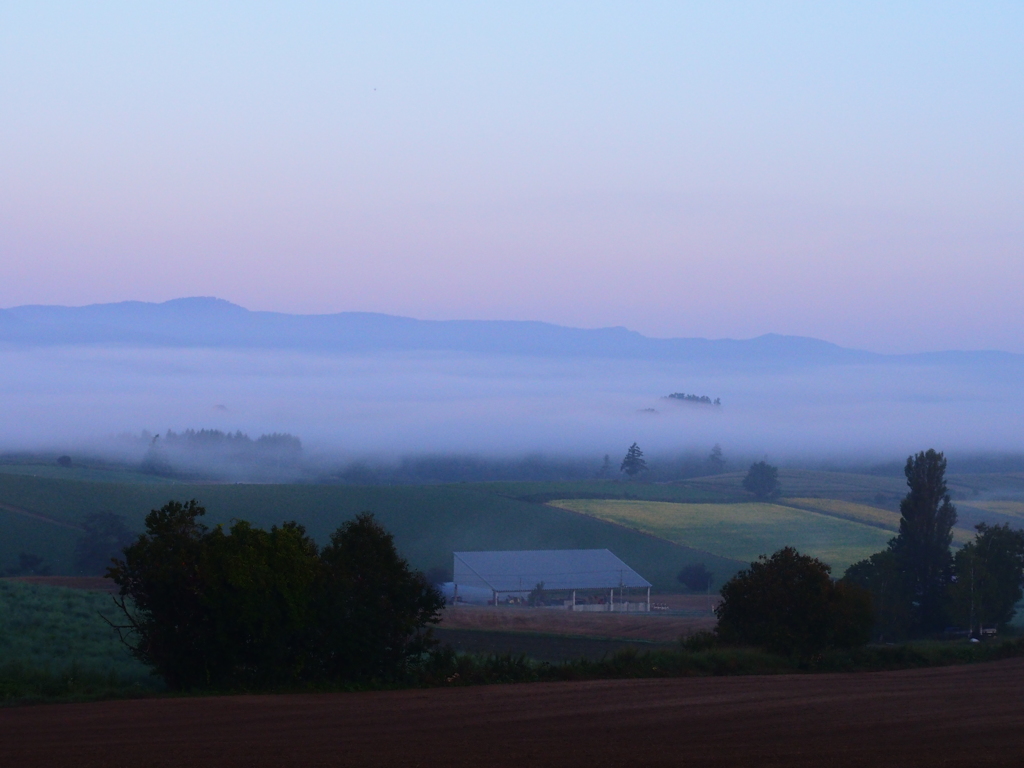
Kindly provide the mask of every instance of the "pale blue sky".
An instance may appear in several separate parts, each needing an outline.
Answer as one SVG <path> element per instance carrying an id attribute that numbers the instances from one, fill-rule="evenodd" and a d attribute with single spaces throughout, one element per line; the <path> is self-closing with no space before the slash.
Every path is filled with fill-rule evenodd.
<path id="1" fill-rule="evenodd" d="M 370 310 L 429 318 L 536 319 L 581 326 L 623 325 L 657 336 L 747 337 L 769 332 L 803 334 L 882 351 L 996 347 L 1024 353 L 1024 3 L 663 3 L 283 4 L 1 3 L 0 8 L 0 306 L 216 295 L 254 309 L 306 312 Z"/>

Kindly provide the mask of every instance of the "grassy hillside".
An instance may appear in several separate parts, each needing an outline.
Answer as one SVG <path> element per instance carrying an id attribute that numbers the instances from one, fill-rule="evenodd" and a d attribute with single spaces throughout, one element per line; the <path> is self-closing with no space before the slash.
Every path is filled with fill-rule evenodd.
<path id="1" fill-rule="evenodd" d="M 884 529 L 802 509 L 766 503 L 710 504 L 682 504 L 650 501 L 588 500 L 551 501 L 552 506 L 571 510 L 639 529 L 670 540 L 719 555 L 748 562 L 788 545 L 819 558 L 831 565 L 838 576 L 852 563 L 884 548 L 893 533 Z"/>
<path id="2" fill-rule="evenodd" d="M 906 483 L 904 477 L 866 475 L 847 473 L 804 470 L 779 469 L 779 482 L 782 495 L 789 497 L 814 497 L 835 499 L 872 504 L 894 505 L 907 493 Z M 742 489 L 742 481 L 747 474 L 743 471 L 685 481 L 692 489 L 748 496 Z"/>
<path id="3" fill-rule="evenodd" d="M 79 533 L 55 523 L 77 525 L 90 512 L 115 512 L 141 531 L 146 512 L 171 500 L 197 499 L 209 509 L 208 525 L 242 518 L 262 527 L 297 519 L 321 544 L 345 520 L 362 511 L 373 511 L 394 534 L 399 548 L 417 569 L 450 568 L 452 550 L 608 547 L 662 589 L 676 589 L 675 574 L 686 563 L 703 561 L 717 573 L 730 574 L 757 555 L 788 543 L 820 556 L 838 568 L 882 548 L 898 527 L 897 503 L 905 489 L 901 478 L 822 472 L 784 470 L 779 475 L 786 498 L 775 505 L 757 505 L 741 487 L 742 472 L 667 484 L 597 480 L 570 482 L 504 482 L 423 486 L 207 485 L 141 481 L 134 475 L 127 482 L 99 482 L 95 473 L 84 479 L 17 474 L 9 467 L 0 473 L 0 572 L 16 564 L 20 551 L 40 555 L 56 574 L 74 574 L 73 549 Z M 971 527 L 981 520 L 1024 525 L 1024 509 L 1016 489 L 1024 480 L 1013 475 L 989 475 L 958 478 L 960 518 L 956 544 L 972 536 Z M 569 504 L 544 505 L 551 500 L 659 502 L 668 507 L 599 507 Z M 52 522 L 16 514 L 4 505 L 51 518 Z M 76 472 L 80 468 L 47 468 L 45 475 Z"/>
<path id="4" fill-rule="evenodd" d="M 659 588 L 676 589 L 675 575 L 683 565 L 702 561 L 722 573 L 734 573 L 743 563 L 708 554 L 588 516 L 503 496 L 475 485 L 372 487 L 292 485 L 157 485 L 94 483 L 0 474 L 0 502 L 67 522 L 76 522 L 91 511 L 108 511 L 123 515 L 132 527 L 141 531 L 146 513 L 172 499 L 197 499 L 208 508 L 207 524 L 214 525 L 240 518 L 265 527 L 287 520 L 298 520 L 320 544 L 343 522 L 362 511 L 372 511 L 394 535 L 399 549 L 416 568 L 450 567 L 453 550 L 571 548 L 609 548 Z M 47 522 L 6 514 L 0 520 L 0 538 L 24 539 L 26 526 L 66 542 L 65 530 Z M 74 573 L 65 544 L 64 555 L 55 549 L 35 553 L 53 560 L 55 573 Z M 13 564 L 0 561 L 0 569 Z"/>

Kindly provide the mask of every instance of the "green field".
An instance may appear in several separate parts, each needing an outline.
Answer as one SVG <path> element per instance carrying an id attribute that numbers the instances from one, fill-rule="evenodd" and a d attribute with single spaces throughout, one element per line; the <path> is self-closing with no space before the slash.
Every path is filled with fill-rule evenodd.
<path id="1" fill-rule="evenodd" d="M 732 574 L 745 564 L 725 558 L 710 558 L 707 554 L 601 520 L 496 493 L 493 488 L 468 484 L 433 486 L 222 485 L 150 485 L 134 483 L 100 483 L 0 474 L 0 502 L 70 523 L 80 522 L 87 513 L 105 511 L 122 515 L 134 529 L 141 530 L 146 513 L 170 500 L 197 499 L 208 508 L 207 524 L 213 525 L 239 518 L 264 527 L 290 520 L 298 520 L 321 545 L 340 524 L 362 511 L 372 511 L 394 535 L 399 550 L 417 569 L 451 568 L 452 551 L 494 549 L 608 548 L 661 589 L 678 589 L 676 574 L 683 565 L 704 561 L 718 572 Z M 18 551 L 31 551 L 49 560 L 56 575 L 75 573 L 71 553 L 77 533 L 36 519 L 0 512 L 0 541 L 9 540 L 1 552 L 0 570 L 15 563 Z M 28 549 L 39 545 L 44 551 Z"/>
<path id="2" fill-rule="evenodd" d="M 1024 521 L 1024 502 L 1020 501 L 965 501 L 957 503 L 958 508 L 975 509 L 985 513 L 994 513 L 1006 517 Z"/>
<path id="3" fill-rule="evenodd" d="M 112 512 L 123 516 L 132 528 L 141 532 L 146 512 L 169 501 L 195 498 L 207 507 L 210 526 L 242 518 L 262 527 L 297 519 L 320 544 L 344 521 L 363 511 L 372 511 L 395 536 L 398 547 L 416 569 L 450 568 L 452 551 L 492 549 L 609 548 L 662 590 L 679 589 L 675 576 L 683 565 L 702 561 L 724 579 L 757 556 L 788 544 L 823 558 L 839 573 L 846 565 L 883 548 L 898 528 L 897 503 L 905 485 L 901 478 L 790 470 L 779 472 L 785 498 L 774 504 L 756 504 L 741 488 L 742 472 L 665 484 L 601 480 L 566 482 L 501 482 L 414 486 L 188 484 L 151 481 L 136 473 L 118 475 L 116 470 L 7 464 L 0 472 L 0 572 L 15 566 L 20 552 L 42 556 L 54 574 L 75 574 L 73 551 L 80 532 L 55 523 L 76 526 L 91 512 Z M 974 534 L 971 528 L 981 520 L 1019 525 L 1024 516 L 1021 502 L 957 500 L 962 517 L 954 541 L 960 545 Z M 962 493 L 1013 493 L 1020 478 L 1009 476 L 964 476 Z M 51 518 L 52 522 L 17 514 L 3 505 Z"/>
<path id="4" fill-rule="evenodd" d="M 162 689 L 162 683 L 150 675 L 148 669 L 133 658 L 114 632 L 99 615 L 116 616 L 110 594 L 25 584 L 0 578 L 0 702 L 30 698 L 87 698 L 136 694 Z"/>
<path id="5" fill-rule="evenodd" d="M 907 492 L 906 482 L 904 477 L 867 475 L 850 473 L 784 469 L 780 469 L 778 476 L 781 494 L 788 497 L 813 497 L 837 499 L 872 504 L 895 505 Z M 736 496 L 749 497 L 741 488 L 746 472 L 735 472 L 686 481 L 692 488 L 721 493 L 730 493 Z"/>
<path id="6" fill-rule="evenodd" d="M 550 502 L 552 506 L 599 518 L 721 556 L 748 562 L 786 546 L 793 546 L 801 552 L 818 557 L 832 566 L 836 575 L 841 575 L 849 565 L 883 549 L 892 535 L 892 531 L 810 511 L 771 503 L 683 504 L 650 501 L 574 499 Z"/>

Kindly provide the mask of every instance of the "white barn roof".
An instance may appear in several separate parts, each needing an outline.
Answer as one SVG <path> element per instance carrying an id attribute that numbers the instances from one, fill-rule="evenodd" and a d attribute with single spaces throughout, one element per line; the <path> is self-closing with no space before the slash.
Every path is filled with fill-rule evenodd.
<path id="1" fill-rule="evenodd" d="M 530 591 L 541 581 L 547 590 L 604 589 L 623 587 L 648 587 L 652 585 L 607 549 L 578 550 L 541 550 L 454 552 L 453 580 L 455 584 L 486 588 L 496 592 L 519 592 Z"/>

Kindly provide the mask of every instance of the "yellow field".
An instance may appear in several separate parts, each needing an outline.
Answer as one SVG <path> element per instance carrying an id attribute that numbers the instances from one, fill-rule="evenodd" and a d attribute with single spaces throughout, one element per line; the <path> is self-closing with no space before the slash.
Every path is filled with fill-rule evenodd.
<path id="1" fill-rule="evenodd" d="M 786 498 L 779 501 L 783 504 L 809 509 L 833 516 L 842 518 L 867 525 L 885 528 L 894 532 L 898 532 L 900 513 L 858 503 L 833 499 L 815 498 Z"/>
<path id="2" fill-rule="evenodd" d="M 851 564 L 883 549 L 892 535 L 891 531 L 822 513 L 772 503 L 694 504 L 624 500 L 569 499 L 549 502 L 554 506 L 627 526 L 671 541 L 718 555 L 749 562 L 764 554 L 769 554 L 787 545 L 819 558 L 832 566 L 837 577 Z"/>

